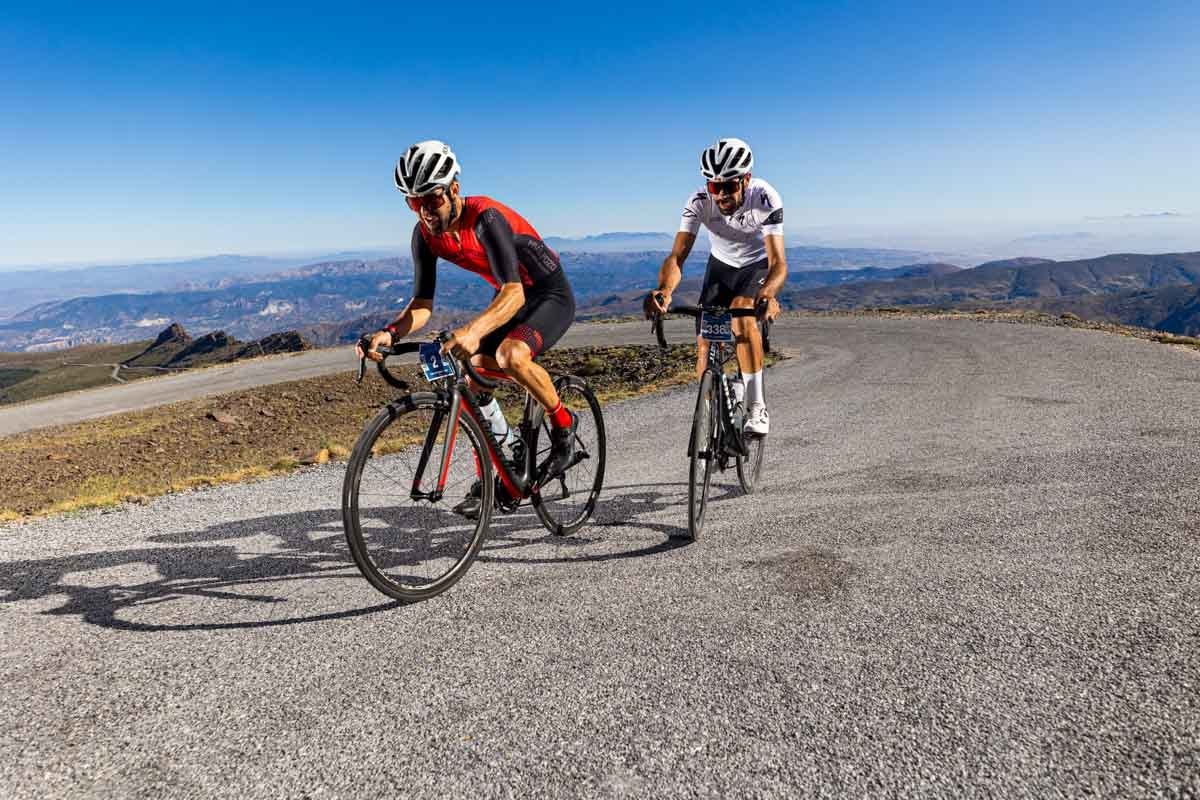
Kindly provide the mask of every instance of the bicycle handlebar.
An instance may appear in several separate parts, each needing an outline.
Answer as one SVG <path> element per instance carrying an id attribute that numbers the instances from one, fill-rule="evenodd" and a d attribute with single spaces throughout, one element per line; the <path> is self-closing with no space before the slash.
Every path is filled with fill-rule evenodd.
<path id="1" fill-rule="evenodd" d="M 703 313 L 729 314 L 731 318 L 757 317 L 764 309 L 767 301 L 761 300 L 755 308 L 731 308 L 720 306 L 677 306 L 669 308 L 666 315 L 659 313 L 652 313 L 652 331 L 655 335 L 660 348 L 665 350 L 668 346 L 665 336 L 663 318 L 667 315 L 674 314 L 679 314 L 698 318 Z M 769 326 L 770 322 L 763 318 L 762 324 Z M 662 294 L 655 293 L 661 303 Z"/>
<path id="2" fill-rule="evenodd" d="M 375 364 L 384 381 L 395 388 L 406 391 L 410 388 L 408 384 L 394 375 L 386 366 L 387 357 L 419 352 L 422 343 L 418 341 L 408 341 L 376 348 L 376 352 L 385 358 Z M 493 389 L 500 385 L 500 381 L 487 378 L 479 374 L 468 358 L 464 359 L 452 358 L 462 368 L 456 371 L 456 378 L 464 371 L 473 382 L 486 389 Z M 365 375 L 366 363 L 367 359 L 365 353 L 370 349 L 371 335 L 364 335 L 358 343 L 364 353 L 360 363 L 356 382 L 361 383 Z M 444 344 L 450 337 L 448 331 L 443 331 L 433 340 Z"/>

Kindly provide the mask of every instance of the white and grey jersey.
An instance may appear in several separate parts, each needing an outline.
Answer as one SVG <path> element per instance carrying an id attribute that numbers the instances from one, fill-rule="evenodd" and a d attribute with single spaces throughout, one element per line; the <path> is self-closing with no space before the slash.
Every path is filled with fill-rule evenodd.
<path id="1" fill-rule="evenodd" d="M 729 218 L 723 215 L 710 195 L 703 189 L 691 196 L 683 210 L 679 231 L 696 234 L 702 224 L 709 230 L 711 243 L 711 253 L 722 262 L 740 268 L 760 261 L 766 257 L 764 237 L 768 235 L 783 235 L 783 205 L 781 196 L 772 186 L 762 179 L 752 177 L 746 190 L 743 204 Z"/>

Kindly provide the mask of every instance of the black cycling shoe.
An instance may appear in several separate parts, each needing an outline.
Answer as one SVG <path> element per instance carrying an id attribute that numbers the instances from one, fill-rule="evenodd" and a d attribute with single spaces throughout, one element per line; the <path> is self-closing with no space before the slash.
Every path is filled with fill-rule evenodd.
<path id="1" fill-rule="evenodd" d="M 558 476 L 573 464 L 575 453 L 575 436 L 578 426 L 578 417 L 571 412 L 571 424 L 564 428 L 551 428 L 551 453 L 543 469 L 543 480 Z"/>
<path id="2" fill-rule="evenodd" d="M 459 514 L 468 519 L 473 520 L 478 520 L 480 515 L 482 490 L 482 484 L 480 480 L 476 479 L 463 500 L 453 507 L 454 512 Z"/>

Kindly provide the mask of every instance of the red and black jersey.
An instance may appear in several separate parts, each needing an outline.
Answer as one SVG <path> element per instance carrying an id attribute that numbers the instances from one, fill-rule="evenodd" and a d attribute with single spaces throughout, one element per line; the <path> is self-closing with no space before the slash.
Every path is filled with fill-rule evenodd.
<path id="1" fill-rule="evenodd" d="M 412 254 L 414 265 L 414 298 L 433 300 L 436 283 L 436 259 L 440 257 L 481 276 L 497 289 L 506 283 L 520 282 L 527 288 L 536 288 L 561 269 L 559 258 L 542 240 L 538 233 L 524 218 L 503 204 L 484 196 L 464 197 L 457 238 L 449 233 L 433 236 L 419 220 L 412 235 Z"/>

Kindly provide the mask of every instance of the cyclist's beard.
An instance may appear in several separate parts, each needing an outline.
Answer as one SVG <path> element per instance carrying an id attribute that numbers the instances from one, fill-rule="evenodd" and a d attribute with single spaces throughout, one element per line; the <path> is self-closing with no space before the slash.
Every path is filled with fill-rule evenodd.
<path id="1" fill-rule="evenodd" d="M 430 234 L 436 236 L 440 235 L 446 231 L 458 216 L 459 208 L 455 200 L 452 196 L 448 201 L 449 211 L 445 219 L 443 217 L 441 213 L 436 214 L 432 222 L 423 217 L 422 221 L 426 228 Z"/>
<path id="2" fill-rule="evenodd" d="M 423 223 L 430 234 L 436 236 L 444 232 L 446 226 L 440 215 L 436 215 L 432 220 L 426 218 L 422 220 Z"/>
<path id="3" fill-rule="evenodd" d="M 741 190 L 731 197 L 727 195 L 721 197 L 717 202 L 718 210 L 725 216 L 731 216 L 741 205 L 744 200 L 744 196 Z"/>

